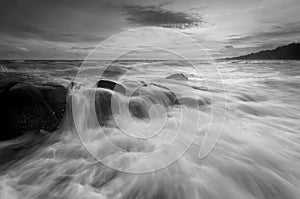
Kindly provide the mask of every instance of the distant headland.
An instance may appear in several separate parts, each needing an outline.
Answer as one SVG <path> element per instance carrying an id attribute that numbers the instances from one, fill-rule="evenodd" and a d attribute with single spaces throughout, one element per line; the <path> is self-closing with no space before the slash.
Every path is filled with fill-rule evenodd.
<path id="1" fill-rule="evenodd" d="M 300 60 L 300 43 L 293 43 L 283 46 L 281 46 L 271 50 L 265 50 L 254 53 L 249 54 L 236 57 L 226 58 L 228 60 Z"/>

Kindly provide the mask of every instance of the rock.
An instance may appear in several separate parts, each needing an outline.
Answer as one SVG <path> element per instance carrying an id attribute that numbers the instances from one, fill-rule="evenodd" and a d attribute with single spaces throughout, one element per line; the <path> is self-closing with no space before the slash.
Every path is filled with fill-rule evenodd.
<path id="1" fill-rule="evenodd" d="M 126 88 L 122 85 L 112 81 L 108 80 L 99 80 L 97 83 L 97 87 L 99 88 L 103 88 L 107 89 L 120 93 L 124 95 L 126 94 Z"/>
<path id="2" fill-rule="evenodd" d="M 173 74 L 166 77 L 166 79 L 171 79 L 183 81 L 188 81 L 188 77 L 182 73 L 175 73 L 177 74 Z"/>
<path id="3" fill-rule="evenodd" d="M 191 97 L 183 97 L 176 99 L 174 104 L 177 105 L 184 105 L 188 107 L 197 108 L 201 106 L 203 106 L 211 104 L 210 100 L 208 99 L 195 99 Z"/>
<path id="4" fill-rule="evenodd" d="M 111 79 L 110 78 L 116 79 L 127 72 L 127 70 L 123 67 L 116 65 L 112 64 L 108 66 L 102 74 L 103 77 Z"/>
<path id="5" fill-rule="evenodd" d="M 153 104 L 160 104 L 166 107 L 170 106 L 168 105 L 173 105 L 175 101 L 177 98 L 175 94 L 168 88 L 164 86 L 157 84 L 153 83 L 151 84 L 150 84 L 146 87 L 141 87 L 137 89 L 132 93 L 131 94 L 132 97 L 139 97 L 147 101 L 149 101 Z"/>
<path id="6" fill-rule="evenodd" d="M 129 110 L 132 116 L 133 116 L 137 118 L 142 119 L 149 118 L 148 109 L 150 108 L 146 106 L 143 102 L 143 101 L 137 98 L 134 99 L 134 98 L 129 101 Z"/>
<path id="7" fill-rule="evenodd" d="M 97 91 L 95 95 L 95 107 L 98 121 L 100 125 L 107 125 L 109 120 L 112 118 L 112 97 L 113 93 L 114 92 L 102 89 Z M 118 104 L 114 104 L 114 110 L 117 110 L 118 108 Z"/>
<path id="8" fill-rule="evenodd" d="M 166 107 L 173 105 L 176 98 L 175 94 L 167 88 L 158 86 L 153 84 L 146 86 L 141 85 L 141 87 L 139 87 L 130 94 L 132 96 L 124 96 L 122 91 L 118 92 L 112 89 L 107 90 L 107 87 L 112 88 L 109 86 L 115 86 L 109 82 L 109 84 L 102 84 L 100 89 L 97 90 L 95 96 L 95 107 L 98 121 L 100 125 L 110 125 L 109 121 L 112 119 L 113 109 L 119 114 L 120 106 L 126 106 L 133 117 L 140 119 L 146 119 L 150 117 L 148 112 L 150 107 L 155 104 L 159 104 Z M 116 98 L 116 101 L 112 100 L 113 94 Z M 105 89 L 102 88 L 105 87 Z M 123 98 L 123 100 L 120 99 Z"/>
<path id="9" fill-rule="evenodd" d="M 29 133 L 52 132 L 57 129 L 63 117 L 66 103 L 67 88 L 54 84 L 36 84 L 16 82 L 12 82 L 2 83 L 0 88 L 0 104 L 1 110 L 0 115 L 0 119 L 2 123 L 1 127 L 0 140 L 7 140 L 18 137 L 24 134 Z"/>
<path id="10" fill-rule="evenodd" d="M 65 87 L 61 85 L 53 84 L 52 85 L 48 84 L 49 85 L 44 85 L 41 87 L 39 87 L 39 91 L 40 91 L 47 103 L 50 107 L 54 113 L 56 118 L 60 121 L 63 118 L 65 109 L 66 107 L 66 99 L 68 91 Z"/>

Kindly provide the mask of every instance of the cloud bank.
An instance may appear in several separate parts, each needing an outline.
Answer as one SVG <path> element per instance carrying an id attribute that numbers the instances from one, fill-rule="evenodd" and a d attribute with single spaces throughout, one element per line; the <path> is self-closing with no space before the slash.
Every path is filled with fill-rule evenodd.
<path id="1" fill-rule="evenodd" d="M 128 15 L 126 19 L 132 24 L 134 25 L 147 26 L 153 26 L 173 28 L 189 28 L 194 26 L 198 26 L 202 24 L 202 19 L 198 16 L 193 16 L 189 14 L 183 12 L 179 12 L 167 10 L 156 6 L 126 6 L 122 8 L 126 13 Z"/>

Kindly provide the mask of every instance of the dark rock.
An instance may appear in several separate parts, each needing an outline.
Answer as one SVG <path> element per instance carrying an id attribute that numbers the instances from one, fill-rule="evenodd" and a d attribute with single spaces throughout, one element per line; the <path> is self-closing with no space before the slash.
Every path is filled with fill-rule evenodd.
<path id="1" fill-rule="evenodd" d="M 137 118 L 142 119 L 149 118 L 149 116 L 147 108 L 144 103 L 140 100 L 136 99 L 131 99 L 129 102 L 129 110 L 132 116 L 136 117 Z"/>
<path id="2" fill-rule="evenodd" d="M 176 73 L 178 74 L 173 74 L 166 77 L 166 79 L 171 79 L 183 81 L 187 81 L 188 79 L 188 77 L 182 73 Z"/>
<path id="3" fill-rule="evenodd" d="M 97 83 L 97 87 L 99 88 L 103 88 L 111 90 L 125 95 L 126 93 L 126 88 L 122 85 L 112 81 L 108 80 L 99 80 Z"/>
<path id="4" fill-rule="evenodd" d="M 62 85 L 58 85 L 52 84 L 54 85 L 44 85 L 41 87 L 39 87 L 39 91 L 40 91 L 47 103 L 50 107 L 54 113 L 56 118 L 57 118 L 60 122 L 63 117 L 66 106 L 66 99 L 68 90 L 63 86 Z"/>
<path id="5" fill-rule="evenodd" d="M 97 90 L 97 91 L 95 95 L 95 107 L 98 121 L 100 125 L 107 125 L 109 120 L 112 118 L 112 96 L 114 92 L 116 92 L 125 95 L 126 93 L 126 88 L 122 85 L 110 80 L 106 80 L 102 79 L 97 82 L 97 88 L 104 88 Z M 107 89 L 109 90 L 104 90 Z M 118 107 L 113 107 L 116 108 Z"/>
<path id="6" fill-rule="evenodd" d="M 72 90 L 74 86 L 74 85 L 72 82 L 68 87 L 68 92 L 66 98 L 66 105 L 63 119 L 62 120 L 63 122 L 62 127 L 64 127 L 60 130 L 65 131 L 72 131 L 76 129 L 75 124 L 73 116 L 72 98 Z"/>
<path id="7" fill-rule="evenodd" d="M 18 137 L 24 134 L 29 133 L 52 132 L 57 129 L 63 117 L 66 103 L 66 99 L 67 89 L 62 86 L 54 84 L 36 84 L 13 82 L 6 83 L 2 83 L 0 87 L 0 107 L 1 105 L 0 119 L 2 123 L 2 129 L 0 135 L 0 140 L 6 140 Z"/>
<path id="8" fill-rule="evenodd" d="M 95 95 L 95 107 L 98 121 L 100 125 L 107 125 L 109 120 L 112 118 L 112 102 L 113 92 L 100 89 L 102 90 L 97 90 L 96 94 Z M 114 110 L 118 110 L 117 109 L 119 105 L 117 104 L 113 104 L 114 106 Z"/>

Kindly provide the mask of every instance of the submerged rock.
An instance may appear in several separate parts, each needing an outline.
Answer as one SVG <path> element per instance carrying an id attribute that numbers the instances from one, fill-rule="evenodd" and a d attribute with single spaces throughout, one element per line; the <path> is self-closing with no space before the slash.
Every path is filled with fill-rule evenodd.
<path id="1" fill-rule="evenodd" d="M 1 109 L 0 116 L 2 130 L 0 134 L 0 140 L 7 140 L 18 137 L 24 134 L 29 133 L 52 132 L 57 129 L 63 117 L 66 103 L 67 89 L 61 85 L 41 83 L 35 84 L 24 82 L 10 82 L 4 83 L 2 82 L 0 89 L 0 105 Z"/>
<path id="2" fill-rule="evenodd" d="M 132 116 L 136 117 L 137 118 L 142 119 L 149 118 L 148 110 L 149 108 L 144 102 L 143 104 L 143 100 L 138 98 L 134 98 L 129 101 L 129 110 Z"/>
<path id="3" fill-rule="evenodd" d="M 183 97 L 176 99 L 175 104 L 176 105 L 184 105 L 188 107 L 196 108 L 207 105 L 210 105 L 211 103 L 209 99 L 195 99 L 191 97 Z"/>
<path id="4" fill-rule="evenodd" d="M 174 103 L 177 98 L 176 94 L 166 87 L 158 84 L 152 83 L 145 87 L 141 87 L 137 89 L 132 93 L 131 94 L 132 97 L 138 97 L 142 98 L 147 101 L 149 101 L 153 104 L 160 104 L 166 107 L 167 107 L 174 104 Z"/>
<path id="5" fill-rule="evenodd" d="M 188 77 L 182 73 L 175 73 L 177 74 L 173 74 L 166 77 L 166 79 L 171 79 L 184 81 L 188 81 Z"/>

